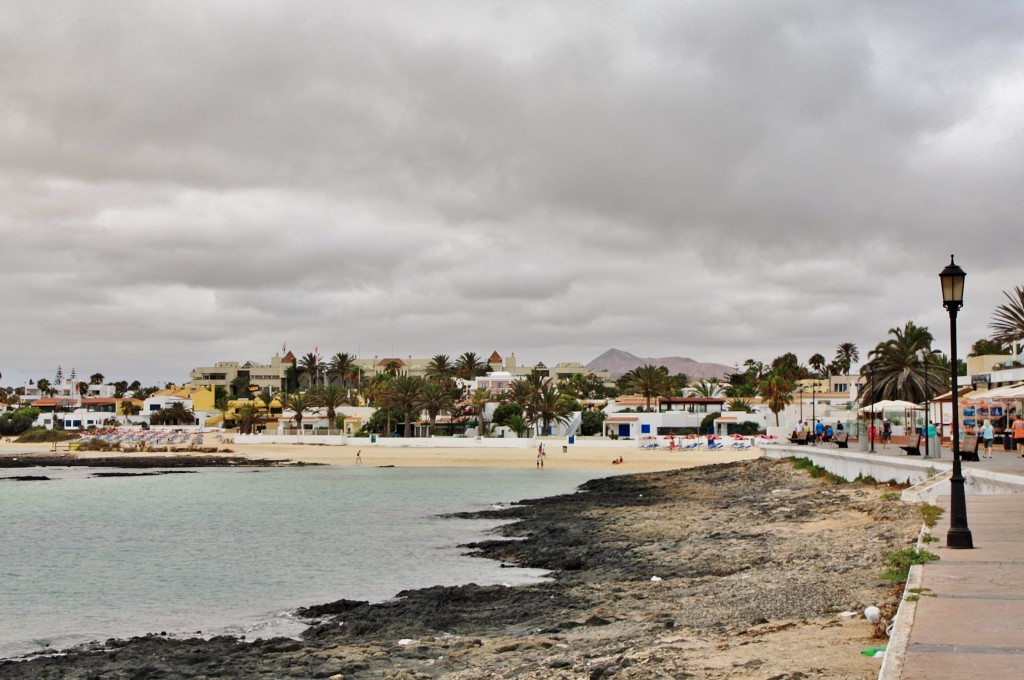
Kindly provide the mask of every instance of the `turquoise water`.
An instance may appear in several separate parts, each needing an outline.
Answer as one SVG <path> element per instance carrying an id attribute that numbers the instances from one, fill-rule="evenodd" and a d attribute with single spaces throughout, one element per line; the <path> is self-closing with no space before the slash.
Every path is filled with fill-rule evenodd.
<path id="1" fill-rule="evenodd" d="M 303 628 L 289 613 L 294 607 L 345 599 L 380 601 L 403 589 L 435 585 L 521 583 L 541 578 L 540 570 L 502 569 L 496 562 L 469 557 L 456 545 L 484 538 L 494 522 L 438 518 L 439 513 L 472 510 L 571 491 L 595 473 L 548 470 L 310 467 L 270 469 L 202 469 L 194 473 L 128 478 L 92 478 L 93 470 L 71 468 L 0 471 L 0 475 L 45 474 L 54 481 L 0 483 L 0 658 L 93 640 L 165 631 L 175 634 L 228 632 L 250 636 L 295 635 Z"/>

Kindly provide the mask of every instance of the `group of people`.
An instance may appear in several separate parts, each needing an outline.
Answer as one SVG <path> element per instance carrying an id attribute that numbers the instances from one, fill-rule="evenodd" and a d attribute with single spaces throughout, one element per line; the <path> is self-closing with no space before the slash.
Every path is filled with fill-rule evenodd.
<path id="1" fill-rule="evenodd" d="M 982 458 L 992 459 L 992 446 L 995 436 L 994 427 L 990 419 L 986 419 L 980 429 L 979 435 L 983 449 Z M 1012 420 L 1009 430 L 1015 446 L 1024 449 L 1024 418 L 1017 417 Z M 1022 453 L 1020 457 L 1024 457 L 1024 453 Z"/>
<path id="2" fill-rule="evenodd" d="M 841 421 L 837 421 L 835 427 L 829 424 L 824 424 L 820 419 L 816 419 L 813 424 L 808 421 L 799 421 L 795 430 L 795 434 L 803 433 L 808 443 L 820 442 L 825 443 L 831 442 L 837 436 L 844 432 L 844 427 Z"/>

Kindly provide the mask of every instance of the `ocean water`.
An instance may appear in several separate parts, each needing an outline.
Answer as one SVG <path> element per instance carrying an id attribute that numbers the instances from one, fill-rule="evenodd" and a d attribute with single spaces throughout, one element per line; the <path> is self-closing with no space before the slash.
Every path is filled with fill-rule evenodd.
<path id="1" fill-rule="evenodd" d="M 2 470 L 0 476 L 47 474 L 53 481 L 0 483 L 0 658 L 91 641 L 163 631 L 175 635 L 233 633 L 256 637 L 299 634 L 303 626 L 289 614 L 294 608 L 343 598 L 374 601 L 387 599 L 402 589 L 437 585 L 523 583 L 543 578 L 542 571 L 500 568 L 497 562 L 467 556 L 457 545 L 486 537 L 495 522 L 441 518 L 437 515 L 569 492 L 595 473 L 537 469 L 381 468 L 367 466 L 252 469 L 201 469 L 189 474 L 108 478 L 92 477 L 99 470 L 77 468 Z"/>

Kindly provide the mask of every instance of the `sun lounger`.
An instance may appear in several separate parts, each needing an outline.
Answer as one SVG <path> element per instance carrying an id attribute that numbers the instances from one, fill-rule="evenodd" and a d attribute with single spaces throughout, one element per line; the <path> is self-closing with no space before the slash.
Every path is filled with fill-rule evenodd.
<path id="1" fill-rule="evenodd" d="M 844 432 L 837 435 L 833 438 L 833 442 L 837 448 L 848 448 L 848 444 L 849 432 Z"/>
<path id="2" fill-rule="evenodd" d="M 790 436 L 789 441 L 799 445 L 807 445 L 807 433 L 803 432 L 798 432 L 795 438 Z"/>

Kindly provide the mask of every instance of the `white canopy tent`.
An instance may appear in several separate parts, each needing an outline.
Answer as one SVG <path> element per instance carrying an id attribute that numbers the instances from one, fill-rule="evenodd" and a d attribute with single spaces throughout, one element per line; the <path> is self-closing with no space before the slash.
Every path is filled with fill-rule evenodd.
<path id="1" fill-rule="evenodd" d="M 863 413 L 875 412 L 873 413 L 880 413 L 896 411 L 919 410 L 923 410 L 924 407 L 908 401 L 898 400 L 883 400 L 862 407 L 857 410 Z"/>

